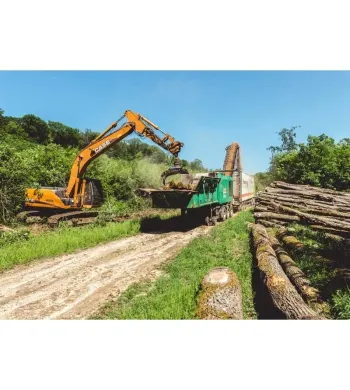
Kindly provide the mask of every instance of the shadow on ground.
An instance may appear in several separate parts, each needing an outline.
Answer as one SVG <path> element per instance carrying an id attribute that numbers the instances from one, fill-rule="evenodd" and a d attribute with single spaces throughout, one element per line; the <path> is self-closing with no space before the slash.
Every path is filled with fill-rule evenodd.
<path id="1" fill-rule="evenodd" d="M 202 225 L 199 221 L 186 221 L 180 216 L 170 218 L 166 219 L 161 219 L 160 217 L 144 218 L 141 221 L 141 232 L 145 233 L 160 234 L 171 232 L 187 232 L 196 228 Z"/>

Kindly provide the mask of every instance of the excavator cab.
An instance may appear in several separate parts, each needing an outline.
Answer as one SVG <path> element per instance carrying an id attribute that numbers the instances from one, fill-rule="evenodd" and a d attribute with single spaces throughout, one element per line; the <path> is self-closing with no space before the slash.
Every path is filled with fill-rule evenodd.
<path id="1" fill-rule="evenodd" d="M 103 202 L 103 195 L 102 186 L 100 181 L 95 179 L 85 179 L 85 190 L 83 203 L 85 208 L 95 207 L 99 207 Z"/>

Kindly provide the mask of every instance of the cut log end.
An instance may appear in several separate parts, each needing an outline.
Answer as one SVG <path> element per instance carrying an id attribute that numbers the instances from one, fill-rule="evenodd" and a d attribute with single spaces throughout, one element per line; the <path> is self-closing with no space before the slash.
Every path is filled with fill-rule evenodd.
<path id="1" fill-rule="evenodd" d="M 240 281 L 234 272 L 228 268 L 224 267 L 217 267 L 208 272 L 203 279 L 201 285 L 202 290 L 200 294 L 197 312 L 197 317 L 200 319 L 210 320 L 225 319 L 243 319 L 242 291 Z"/>

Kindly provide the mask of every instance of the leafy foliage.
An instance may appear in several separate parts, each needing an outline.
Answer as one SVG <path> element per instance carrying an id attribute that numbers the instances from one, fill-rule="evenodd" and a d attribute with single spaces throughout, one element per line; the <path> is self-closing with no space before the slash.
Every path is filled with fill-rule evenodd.
<path id="1" fill-rule="evenodd" d="M 59 122 L 55 122 L 49 121 L 48 125 L 51 135 L 52 142 L 66 147 L 70 146 L 77 147 L 81 146 L 82 142 L 82 135 L 78 129 L 74 129 L 63 124 Z"/>
<path id="2" fill-rule="evenodd" d="M 14 213 L 20 209 L 23 198 L 24 191 L 29 182 L 27 177 L 25 174 L 26 168 L 20 155 L 15 149 L 6 145 L 0 144 L 0 221 L 8 221 Z"/>
<path id="3" fill-rule="evenodd" d="M 273 181 L 270 173 L 268 172 L 259 172 L 254 175 L 255 183 L 255 190 L 258 191 L 262 191 Z"/>
<path id="4" fill-rule="evenodd" d="M 295 140 L 296 134 L 293 127 L 291 130 L 284 129 L 279 132 L 281 140 L 281 146 L 272 146 L 268 148 L 272 154 L 269 172 L 271 180 L 280 180 L 292 183 L 301 184 L 306 184 L 339 190 L 348 190 L 350 187 L 350 139 L 346 138 L 337 143 L 334 139 L 324 134 L 317 136 L 308 136 L 307 143 L 296 144 Z"/>
<path id="5" fill-rule="evenodd" d="M 49 128 L 47 123 L 38 117 L 31 115 L 24 115 L 20 121 L 20 126 L 28 136 L 30 138 L 39 143 L 43 144 L 47 144 L 49 140 Z"/>

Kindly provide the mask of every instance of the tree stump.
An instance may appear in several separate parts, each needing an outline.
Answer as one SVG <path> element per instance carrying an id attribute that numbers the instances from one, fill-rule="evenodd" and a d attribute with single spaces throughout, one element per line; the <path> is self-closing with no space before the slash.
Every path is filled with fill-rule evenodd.
<path id="1" fill-rule="evenodd" d="M 201 286 L 202 290 L 200 294 L 197 312 L 196 314 L 199 319 L 211 320 L 226 319 L 243 319 L 242 292 L 240 281 L 233 271 L 226 267 L 216 267 L 207 273 L 203 279 Z"/>

